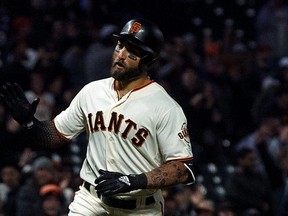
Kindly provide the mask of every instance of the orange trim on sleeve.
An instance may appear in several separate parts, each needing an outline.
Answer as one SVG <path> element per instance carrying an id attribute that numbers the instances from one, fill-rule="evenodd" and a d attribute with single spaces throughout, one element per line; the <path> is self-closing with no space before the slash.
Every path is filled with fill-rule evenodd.
<path id="1" fill-rule="evenodd" d="M 57 128 L 55 124 L 54 119 L 52 121 L 54 126 L 56 130 L 56 132 L 60 137 L 66 141 L 70 142 L 72 140 L 66 137 L 65 136 L 65 135 L 60 132 Z"/>
<path id="2" fill-rule="evenodd" d="M 183 158 L 170 160 L 165 163 L 167 163 L 171 161 L 178 161 L 182 162 L 189 161 L 194 159 L 194 157 L 189 157 L 187 158 Z"/>

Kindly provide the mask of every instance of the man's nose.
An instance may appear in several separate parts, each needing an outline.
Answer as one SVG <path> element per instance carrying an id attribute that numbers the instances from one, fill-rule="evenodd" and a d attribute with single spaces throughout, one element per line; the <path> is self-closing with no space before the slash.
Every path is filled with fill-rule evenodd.
<path id="1" fill-rule="evenodd" d="M 128 54 L 127 50 L 124 46 L 123 48 L 119 50 L 118 55 L 119 59 L 126 59 L 126 58 Z"/>

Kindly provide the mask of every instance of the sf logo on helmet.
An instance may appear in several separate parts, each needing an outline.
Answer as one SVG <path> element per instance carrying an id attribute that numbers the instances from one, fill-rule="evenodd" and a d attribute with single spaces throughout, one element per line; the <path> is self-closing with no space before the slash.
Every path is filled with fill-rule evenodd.
<path id="1" fill-rule="evenodd" d="M 139 30 L 140 30 L 142 26 L 141 23 L 137 22 L 134 22 L 131 27 L 129 33 L 131 33 L 131 34 L 139 32 Z"/>

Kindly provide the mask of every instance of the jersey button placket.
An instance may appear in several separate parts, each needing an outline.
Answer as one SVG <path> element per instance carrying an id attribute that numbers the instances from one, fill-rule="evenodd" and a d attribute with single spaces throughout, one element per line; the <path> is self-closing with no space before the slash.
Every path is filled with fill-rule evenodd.
<path id="1" fill-rule="evenodd" d="M 110 158 L 107 159 L 107 161 L 111 168 L 112 165 L 112 168 L 115 164 L 115 160 L 114 159 L 110 157 Z M 115 145 L 115 141 L 113 137 L 111 136 L 113 135 L 109 135 L 108 141 L 109 143 L 109 145 Z"/>

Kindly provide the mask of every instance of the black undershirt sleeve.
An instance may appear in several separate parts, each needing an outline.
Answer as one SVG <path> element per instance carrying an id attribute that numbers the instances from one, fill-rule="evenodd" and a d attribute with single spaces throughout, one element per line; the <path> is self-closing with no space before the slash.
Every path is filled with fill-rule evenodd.
<path id="1" fill-rule="evenodd" d="M 40 121 L 35 118 L 34 117 L 33 123 L 34 121 L 34 124 L 32 128 L 28 130 L 29 134 L 36 145 L 44 146 L 45 147 L 55 149 L 55 148 L 59 148 L 69 143 L 69 140 L 65 139 L 65 138 L 60 136 L 53 122 L 54 121 Z"/>

